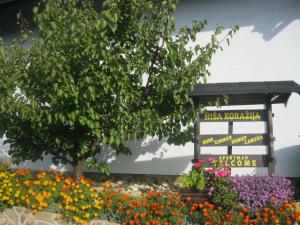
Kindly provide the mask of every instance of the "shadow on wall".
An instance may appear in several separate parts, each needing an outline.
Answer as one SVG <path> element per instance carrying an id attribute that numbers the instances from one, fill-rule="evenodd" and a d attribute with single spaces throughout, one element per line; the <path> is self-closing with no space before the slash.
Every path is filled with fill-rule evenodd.
<path id="1" fill-rule="evenodd" d="M 178 27 L 181 27 L 185 25 L 190 25 L 192 20 L 208 20 L 208 24 L 206 30 L 210 31 L 215 29 L 216 23 L 221 25 L 227 29 L 236 25 L 242 27 L 253 26 L 252 32 L 256 32 L 260 33 L 265 41 L 269 41 L 292 22 L 296 20 L 300 19 L 300 1 L 298 0 L 241 0 L 195 0 L 185 0 L 187 1 L 182 1 L 175 13 L 175 20 Z"/>
<path id="2" fill-rule="evenodd" d="M 51 157 L 44 157 L 43 161 L 39 160 L 35 162 L 27 161 L 20 163 L 21 164 L 17 166 L 11 165 L 15 168 L 19 167 L 20 168 L 30 168 L 34 170 L 46 170 L 50 169 L 52 164 L 52 160 Z M 8 153 L 9 149 L 9 145 L 8 144 L 4 145 L 4 143 L 3 145 L 4 139 L 0 140 L 0 163 L 9 161 L 10 159 L 10 157 Z M 61 165 L 59 165 L 58 164 L 57 169 L 62 170 L 66 170 L 66 168 L 72 168 L 67 166 Z"/>
<path id="3" fill-rule="evenodd" d="M 4 140 L 1 140 L 0 138 L 0 163 L 6 162 L 9 161 L 10 158 L 8 154 L 9 149 L 9 145 L 3 145 Z"/>
<path id="4" fill-rule="evenodd" d="M 172 157 L 168 158 L 164 158 L 166 152 L 171 150 L 172 151 L 181 151 L 176 149 L 170 149 L 168 150 L 162 145 L 166 143 L 166 140 L 164 139 L 160 141 L 156 138 L 144 141 L 140 140 L 128 145 L 132 152 L 132 156 L 128 156 L 122 155 L 116 156 L 115 151 L 108 147 L 105 149 L 101 155 L 97 155 L 99 160 L 108 162 L 111 168 L 113 173 L 121 173 L 126 171 L 126 173 L 143 174 L 154 174 L 173 175 L 177 175 L 182 173 L 187 167 L 191 161 L 193 157 L 192 155 Z"/>
<path id="5" fill-rule="evenodd" d="M 290 146 L 285 148 L 279 149 L 275 151 L 275 156 L 277 161 L 276 166 L 276 173 L 281 176 L 288 177 L 300 177 L 300 145 L 296 145 L 294 146 Z"/>
<path id="6" fill-rule="evenodd" d="M 164 139 L 160 141 L 154 138 L 142 141 L 142 140 L 131 143 L 129 147 L 132 151 L 132 155 L 127 156 L 125 155 L 116 155 L 114 150 L 109 146 L 104 147 L 103 152 L 96 157 L 100 160 L 98 161 L 108 162 L 111 168 L 113 173 L 121 173 L 144 174 L 178 175 L 182 173 L 189 165 L 193 156 L 191 155 L 167 158 L 164 158 L 165 154 L 168 150 L 162 145 L 166 143 Z M 43 161 L 39 160 L 35 162 L 27 161 L 22 163 L 17 167 L 23 168 L 28 167 L 34 170 L 49 170 L 53 164 L 50 156 L 45 156 Z M 9 159 L 8 151 L 9 147 L 8 145 L 1 145 L 2 141 L 0 140 L 0 162 L 8 161 Z M 57 170 L 67 171 L 71 171 L 72 167 L 69 165 L 63 165 L 61 164 L 57 166 Z M 176 149 L 170 149 L 173 151 L 181 151 Z M 85 171 L 95 171 L 93 170 L 85 169 Z"/>
<path id="7" fill-rule="evenodd" d="M 252 32 L 257 32 L 263 35 L 263 38 L 266 42 L 270 40 L 291 23 L 295 20 L 300 19 L 300 0 L 225 0 L 185 0 L 180 3 L 175 13 L 175 20 L 178 28 L 186 25 L 190 25 L 192 20 L 202 20 L 207 19 L 209 23 L 205 30 L 214 30 L 217 23 L 218 24 L 222 24 L 226 29 L 238 24 L 241 27 L 253 26 Z M 19 29 L 16 23 L 16 16 L 17 12 L 21 11 L 24 18 L 28 20 L 31 28 L 35 28 L 32 18 L 32 9 L 35 4 L 35 0 L 27 0 L 5 5 L 0 8 L 0 34 L 6 38 L 10 39 L 17 36 L 17 33 Z"/>

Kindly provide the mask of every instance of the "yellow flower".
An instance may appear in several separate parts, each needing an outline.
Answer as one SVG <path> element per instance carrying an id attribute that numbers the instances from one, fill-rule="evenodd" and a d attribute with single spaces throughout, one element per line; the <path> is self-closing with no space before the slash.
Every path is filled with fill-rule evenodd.
<path id="1" fill-rule="evenodd" d="M 85 218 L 89 218 L 90 216 L 89 212 L 88 214 L 87 212 L 85 215 Z"/>
<path id="2" fill-rule="evenodd" d="M 99 197 L 98 193 L 97 193 L 93 195 L 94 198 L 98 198 Z"/>
<path id="3" fill-rule="evenodd" d="M 40 206 L 46 208 L 48 207 L 48 204 L 45 202 L 40 202 Z"/>
<path id="4" fill-rule="evenodd" d="M 35 185 L 40 185 L 40 181 L 36 180 L 32 183 Z"/>
<path id="5" fill-rule="evenodd" d="M 80 220 L 80 218 L 76 216 L 73 216 L 73 219 L 77 224 Z"/>

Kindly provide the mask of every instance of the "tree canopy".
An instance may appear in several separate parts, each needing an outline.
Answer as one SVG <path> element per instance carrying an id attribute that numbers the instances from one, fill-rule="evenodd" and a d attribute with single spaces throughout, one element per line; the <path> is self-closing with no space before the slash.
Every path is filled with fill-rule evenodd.
<path id="1" fill-rule="evenodd" d="M 10 153 L 15 162 L 41 159 L 46 155 L 51 154 L 54 163 L 69 163 L 74 167 L 75 177 L 81 176 L 83 163 L 87 160 L 88 165 L 93 165 L 104 172 L 108 171 L 105 162 L 99 164 L 94 157 L 101 152 L 103 144 L 108 144 L 119 154 L 130 154 L 130 149 L 126 148 L 126 143 L 149 136 L 172 137 L 182 134 L 182 128 L 188 128 L 193 122 L 202 108 L 194 104 L 189 95 L 196 83 L 205 82 L 212 56 L 221 47 L 217 37 L 223 30 L 218 26 L 207 45 L 201 46 L 196 42 L 196 36 L 206 25 L 206 21 L 201 22 L 193 21 L 193 26 L 176 29 L 173 16 L 177 4 L 177 0 L 107 0 L 100 8 L 95 7 L 94 0 L 43 0 L 34 9 L 34 20 L 38 28 L 36 40 L 23 25 L 21 39 L 8 46 L 0 42 L 0 129 L 6 137 L 6 142 L 10 144 Z M 226 40 L 236 32 L 237 28 L 232 28 L 223 40 Z M 191 42 L 195 42 L 192 48 L 187 47 Z M 29 47 L 23 48 L 25 42 Z"/>

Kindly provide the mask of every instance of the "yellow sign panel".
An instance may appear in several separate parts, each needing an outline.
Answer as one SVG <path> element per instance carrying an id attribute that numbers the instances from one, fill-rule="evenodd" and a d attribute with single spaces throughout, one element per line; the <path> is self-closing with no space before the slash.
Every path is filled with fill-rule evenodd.
<path id="1" fill-rule="evenodd" d="M 257 145 L 262 145 L 266 144 L 266 135 L 264 134 L 231 134 L 229 135 L 201 135 L 200 138 L 200 142 L 201 146 L 238 146 Z"/>
<path id="2" fill-rule="evenodd" d="M 226 111 L 207 111 L 200 115 L 200 117 L 201 121 L 208 122 L 212 122 L 231 121 L 265 121 L 266 115 L 264 110 L 228 110 Z"/>
<path id="3" fill-rule="evenodd" d="M 213 157 L 217 162 L 221 163 L 226 166 L 233 167 L 264 167 L 268 166 L 268 156 L 266 155 L 201 155 L 200 159 L 207 161 L 210 161 Z M 211 166 L 210 164 L 206 164 L 207 167 Z"/>
<path id="4" fill-rule="evenodd" d="M 255 159 L 250 159 L 249 156 L 245 155 L 237 155 L 239 156 L 231 155 L 223 155 L 225 156 L 220 156 L 218 157 L 218 161 L 224 163 L 225 166 L 234 167 L 257 167 L 257 160 Z"/>

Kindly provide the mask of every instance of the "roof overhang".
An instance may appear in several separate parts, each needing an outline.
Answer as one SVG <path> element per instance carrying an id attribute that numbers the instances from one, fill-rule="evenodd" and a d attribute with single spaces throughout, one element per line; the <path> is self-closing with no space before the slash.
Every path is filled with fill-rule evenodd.
<path id="1" fill-rule="evenodd" d="M 268 81 L 264 82 L 249 82 L 227 83 L 217 83 L 197 84 L 192 92 L 190 96 L 192 97 L 195 103 L 200 104 L 207 106 L 211 103 L 219 100 L 220 105 L 227 105 L 226 101 L 224 101 L 224 97 L 228 97 L 228 105 L 250 105 L 265 104 L 267 99 L 270 99 L 272 104 L 287 104 L 288 100 L 292 93 L 296 93 L 300 94 L 300 86 L 294 81 Z"/>
<path id="2" fill-rule="evenodd" d="M 0 0 L 0 5 L 7 3 L 14 2 L 18 0 Z"/>

